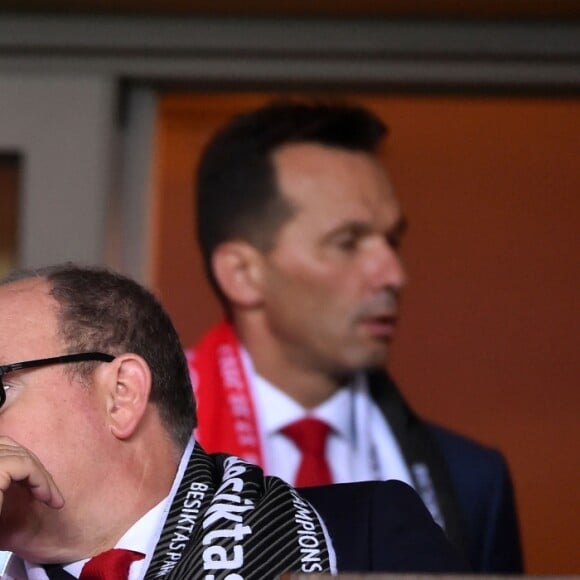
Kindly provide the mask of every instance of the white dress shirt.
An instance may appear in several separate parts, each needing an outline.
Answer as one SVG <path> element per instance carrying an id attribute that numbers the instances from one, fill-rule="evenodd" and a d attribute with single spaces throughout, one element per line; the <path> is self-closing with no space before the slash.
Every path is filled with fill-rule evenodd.
<path id="1" fill-rule="evenodd" d="M 263 458 L 266 473 L 276 475 L 293 484 L 300 461 L 300 452 L 293 441 L 280 432 L 285 426 L 306 416 L 312 416 L 324 421 L 332 427 L 327 440 L 326 456 L 335 483 L 371 480 L 397 479 L 414 485 L 400 448 L 386 419 L 372 399 L 363 373 L 358 374 L 352 385 L 345 386 L 315 409 L 307 410 L 282 391 L 271 384 L 256 373 L 248 352 L 242 348 L 241 356 L 254 404 L 262 448 Z"/>

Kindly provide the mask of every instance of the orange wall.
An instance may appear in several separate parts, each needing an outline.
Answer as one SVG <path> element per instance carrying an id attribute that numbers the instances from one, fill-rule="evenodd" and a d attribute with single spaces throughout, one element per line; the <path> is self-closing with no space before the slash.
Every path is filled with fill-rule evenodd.
<path id="1" fill-rule="evenodd" d="M 422 414 L 504 451 L 512 469 L 520 515 L 527 569 L 530 573 L 579 573 L 580 461 L 578 330 L 580 326 L 578 255 L 580 216 L 579 180 L 580 112 L 579 101 L 503 98 L 414 98 L 367 96 L 356 99 L 380 112 L 392 129 L 386 159 L 411 226 L 403 253 L 412 279 L 403 303 L 403 318 L 390 367 L 409 399 Z M 159 108 L 156 157 L 155 246 L 151 262 L 151 279 L 178 326 L 184 342 L 189 344 L 219 316 L 219 309 L 205 283 L 193 234 L 192 181 L 198 150 L 216 126 L 235 112 L 263 102 L 263 95 L 192 94 L 163 96 Z"/>

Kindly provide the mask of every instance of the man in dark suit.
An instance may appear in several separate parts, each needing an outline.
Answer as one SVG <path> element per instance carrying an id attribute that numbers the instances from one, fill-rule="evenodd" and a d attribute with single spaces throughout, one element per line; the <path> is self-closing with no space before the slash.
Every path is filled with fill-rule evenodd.
<path id="1" fill-rule="evenodd" d="M 224 454 L 208 455 L 191 436 L 197 419 L 186 360 L 176 332 L 164 309 L 148 291 L 129 279 L 109 271 L 65 265 L 14 274 L 0 285 L 0 549 L 14 552 L 3 578 L 39 580 L 67 578 L 130 580 L 143 578 L 194 579 L 260 579 L 274 577 L 285 571 L 332 572 L 353 567 L 360 570 L 457 571 L 464 567 L 411 488 L 386 483 L 355 489 L 340 486 L 310 491 L 315 508 L 289 484 L 236 457 Z M 349 534 L 360 540 L 353 550 L 344 540 Z"/>
<path id="2" fill-rule="evenodd" d="M 413 486 L 454 544 L 464 551 L 474 569 L 489 572 L 520 572 L 522 566 L 517 523 L 509 474 L 501 454 L 420 419 L 407 404 L 384 369 L 398 317 L 400 296 L 407 279 L 398 251 L 407 223 L 386 171 L 377 153 L 387 127 L 368 110 L 352 106 L 299 102 L 277 102 L 236 118 L 214 135 L 201 158 L 197 178 L 197 230 L 207 275 L 226 311 L 227 320 L 213 327 L 188 354 L 199 410 L 198 438 L 208 450 L 233 452 L 263 466 L 265 471 L 298 485 L 397 478 Z"/>

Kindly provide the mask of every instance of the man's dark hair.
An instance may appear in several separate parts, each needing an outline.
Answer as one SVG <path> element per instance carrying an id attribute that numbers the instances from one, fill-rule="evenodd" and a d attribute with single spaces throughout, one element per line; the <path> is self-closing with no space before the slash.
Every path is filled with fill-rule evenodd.
<path id="1" fill-rule="evenodd" d="M 67 346 L 69 353 L 100 351 L 114 356 L 129 352 L 137 354 L 145 359 L 152 373 L 152 385 L 150 401 L 158 407 L 162 421 L 178 447 L 184 449 L 196 424 L 195 404 L 186 359 L 177 333 L 169 317 L 157 299 L 146 289 L 134 281 L 122 275 L 103 268 L 93 267 L 82 267 L 68 263 L 34 270 L 16 271 L 1 281 L 2 285 L 24 279 L 40 277 L 46 279 L 51 286 L 50 295 L 60 304 L 57 316 L 59 334 Z M 72 364 L 71 371 L 84 381 L 93 370 L 95 362 Z"/>
<path id="2" fill-rule="evenodd" d="M 197 171 L 197 198 L 196 229 L 207 276 L 222 302 L 226 303 L 213 274 L 211 264 L 212 255 L 218 245 L 228 240 L 238 239 L 245 240 L 264 252 L 271 250 L 278 230 L 293 214 L 293 207 L 279 194 L 272 155 L 281 147 L 292 144 L 310 143 L 358 152 L 375 153 L 381 140 L 387 134 L 387 127 L 375 114 L 364 108 L 350 104 L 295 101 L 276 101 L 254 111 L 237 116 L 214 135 L 203 152 Z"/>

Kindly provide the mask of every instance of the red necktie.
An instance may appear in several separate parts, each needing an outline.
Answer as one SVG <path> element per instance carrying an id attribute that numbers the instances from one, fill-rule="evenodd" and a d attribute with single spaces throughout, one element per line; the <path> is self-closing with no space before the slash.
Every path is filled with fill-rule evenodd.
<path id="1" fill-rule="evenodd" d="M 292 423 L 281 430 L 283 434 L 292 439 L 301 452 L 302 456 L 295 482 L 295 486 L 304 487 L 331 484 L 332 480 L 330 469 L 325 456 L 326 439 L 330 429 L 328 424 L 318 419 L 308 417 Z"/>
<path id="2" fill-rule="evenodd" d="M 79 580 L 127 580 L 128 574 L 131 563 L 144 558 L 144 554 L 130 550 L 122 549 L 111 549 L 100 554 L 90 559 L 83 567 Z"/>

